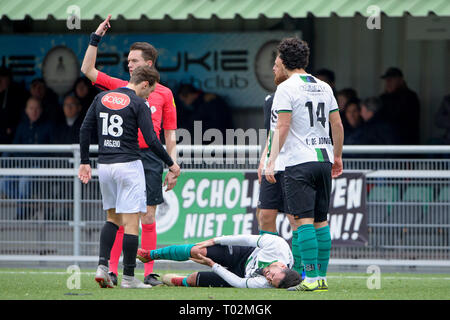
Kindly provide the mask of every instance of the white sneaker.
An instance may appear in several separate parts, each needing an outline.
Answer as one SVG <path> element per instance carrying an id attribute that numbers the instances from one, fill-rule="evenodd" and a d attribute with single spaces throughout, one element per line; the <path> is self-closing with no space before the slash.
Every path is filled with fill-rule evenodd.
<path id="1" fill-rule="evenodd" d="M 112 281 L 109 276 L 107 267 L 102 265 L 99 265 L 97 269 L 95 277 L 95 281 L 98 283 L 101 288 L 113 288 L 114 286 L 113 282 Z"/>
<path id="2" fill-rule="evenodd" d="M 122 278 L 121 284 L 121 288 L 128 289 L 145 289 L 152 288 L 152 286 L 148 284 L 145 284 L 140 280 L 134 277 L 123 275 Z"/>

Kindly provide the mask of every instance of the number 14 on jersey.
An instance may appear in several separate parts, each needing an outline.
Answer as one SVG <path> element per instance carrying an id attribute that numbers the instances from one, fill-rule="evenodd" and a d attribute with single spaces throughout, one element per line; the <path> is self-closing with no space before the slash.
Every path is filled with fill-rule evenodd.
<path id="1" fill-rule="evenodd" d="M 321 102 L 317 103 L 317 108 L 315 114 L 317 119 L 315 120 L 318 122 L 325 128 L 325 127 L 327 120 L 325 113 L 325 103 Z M 314 114 L 313 112 L 314 106 L 312 101 L 309 101 L 305 103 L 305 107 L 309 108 L 308 109 L 310 122 L 310 126 L 314 128 Z"/>

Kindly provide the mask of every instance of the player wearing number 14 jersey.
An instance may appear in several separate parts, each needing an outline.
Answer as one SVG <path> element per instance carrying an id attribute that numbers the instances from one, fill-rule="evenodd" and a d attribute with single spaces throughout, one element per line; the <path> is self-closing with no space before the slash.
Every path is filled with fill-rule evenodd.
<path id="1" fill-rule="evenodd" d="M 278 86 L 275 94 L 272 108 L 278 115 L 277 122 L 266 170 L 266 177 L 269 182 L 275 183 L 274 170 L 277 157 L 281 157 L 285 167 L 284 179 L 286 199 L 288 207 L 287 212 L 295 218 L 293 229 L 297 229 L 300 253 L 305 269 L 306 277 L 300 284 L 292 289 L 302 291 L 327 291 L 326 275 L 331 249 L 331 240 L 327 217 L 331 188 L 331 178 L 339 176 L 342 172 L 342 158 L 343 130 L 337 104 L 329 85 L 305 72 L 309 58 L 309 48 L 306 42 L 296 38 L 287 38 L 278 45 L 278 53 L 275 63 L 287 73 L 288 79 Z M 330 123 L 333 137 L 332 142 L 329 132 Z M 279 152 L 283 147 L 284 153 Z"/>

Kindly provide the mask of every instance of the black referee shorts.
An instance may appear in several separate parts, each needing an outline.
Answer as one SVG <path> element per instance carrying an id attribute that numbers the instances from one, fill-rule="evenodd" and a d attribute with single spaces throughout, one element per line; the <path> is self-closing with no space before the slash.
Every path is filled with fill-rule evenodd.
<path id="1" fill-rule="evenodd" d="M 164 202 L 162 190 L 163 163 L 149 148 L 148 148 L 140 149 L 140 154 L 144 169 L 145 179 L 146 184 L 147 206 L 151 206 L 160 204 Z"/>
<path id="2" fill-rule="evenodd" d="M 275 210 L 275 208 L 279 212 L 285 213 L 287 208 L 287 204 L 285 199 L 284 180 L 284 173 L 285 172 L 281 171 L 275 174 L 276 183 L 273 184 L 267 181 L 264 175 L 262 176 L 258 204 L 258 209 L 268 209 Z"/>
<path id="3" fill-rule="evenodd" d="M 287 167 L 285 167 L 285 188 L 287 203 L 289 208 L 288 213 L 293 215 L 296 218 L 314 218 L 314 222 L 322 222 L 327 220 L 327 214 L 329 210 L 329 205 L 331 190 L 331 170 L 332 164 L 329 162 L 309 162 Z"/>
<path id="4" fill-rule="evenodd" d="M 242 278 L 245 276 L 245 266 L 248 258 L 255 249 L 254 247 L 242 246 L 233 246 L 215 245 L 213 246 L 207 247 L 207 257 L 218 263 L 222 266 L 227 268 L 231 272 Z M 196 286 L 201 287 L 231 287 L 227 282 L 214 272 L 208 271 L 201 271 L 197 273 Z"/>

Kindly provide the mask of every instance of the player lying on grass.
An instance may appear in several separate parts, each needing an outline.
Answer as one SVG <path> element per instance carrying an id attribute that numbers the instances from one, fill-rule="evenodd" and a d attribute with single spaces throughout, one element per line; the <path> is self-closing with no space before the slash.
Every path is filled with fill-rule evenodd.
<path id="1" fill-rule="evenodd" d="M 242 235 L 217 237 L 197 244 L 175 245 L 153 250 L 138 249 L 137 258 L 144 263 L 153 260 L 165 260 L 184 261 L 191 260 L 211 267 L 212 271 L 203 271 L 195 272 L 185 277 L 172 274 L 165 275 L 162 279 L 164 283 L 172 286 L 201 287 L 271 288 L 287 288 L 295 286 L 300 283 L 301 277 L 299 273 L 291 269 L 294 263 L 292 253 L 287 242 L 279 236 L 265 234 L 263 235 Z"/>

